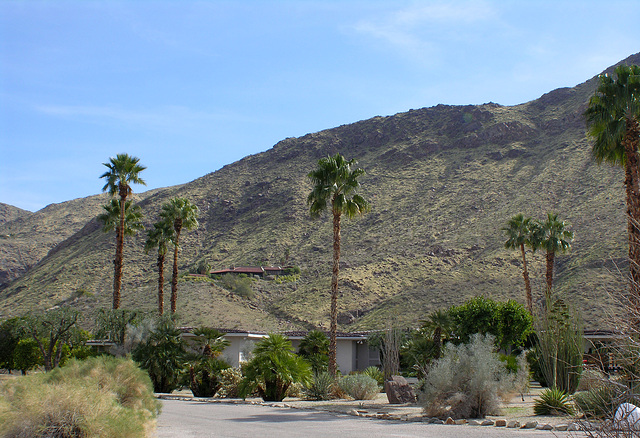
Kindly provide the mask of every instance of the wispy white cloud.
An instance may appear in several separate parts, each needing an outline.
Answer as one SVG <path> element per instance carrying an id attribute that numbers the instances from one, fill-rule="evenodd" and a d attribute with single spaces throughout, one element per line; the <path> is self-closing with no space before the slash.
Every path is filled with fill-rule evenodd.
<path id="1" fill-rule="evenodd" d="M 389 46 L 394 50 L 419 62 L 426 60 L 432 63 L 432 58 L 443 51 L 442 42 L 447 39 L 461 40 L 467 38 L 473 38 L 473 30 L 478 26 L 483 26 L 497 21 L 497 13 L 492 5 L 483 0 L 471 0 L 469 1 L 453 1 L 430 2 L 426 4 L 415 4 L 398 10 L 361 20 L 352 26 L 352 30 L 361 35 L 375 39 L 375 44 L 379 46 L 380 42 Z"/>

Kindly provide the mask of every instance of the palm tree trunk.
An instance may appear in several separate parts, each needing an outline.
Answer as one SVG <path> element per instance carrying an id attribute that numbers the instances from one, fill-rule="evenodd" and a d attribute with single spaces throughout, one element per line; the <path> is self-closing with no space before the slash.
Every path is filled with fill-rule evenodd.
<path id="1" fill-rule="evenodd" d="M 339 266 L 340 252 L 340 224 L 341 214 L 333 210 L 333 263 L 331 287 L 330 332 L 329 361 L 328 368 L 330 373 L 334 378 L 337 374 L 337 309 L 338 287 Z"/>
<path id="2" fill-rule="evenodd" d="M 623 141 L 624 145 L 626 158 L 625 173 L 625 182 L 627 199 L 629 249 L 630 281 L 630 301 L 635 309 L 636 318 L 640 317 L 640 197 L 638 166 L 638 140 L 640 133 L 640 128 L 637 121 L 633 119 L 627 119 L 626 124 L 626 133 Z"/>
<path id="3" fill-rule="evenodd" d="M 550 301 L 553 282 L 553 270 L 554 266 L 555 252 L 551 251 L 547 251 L 546 256 L 546 282 L 545 305 L 548 310 L 551 304 Z"/>
<path id="4" fill-rule="evenodd" d="M 163 315 L 164 307 L 164 296 L 163 292 L 164 278 L 164 268 L 165 254 L 161 254 L 159 251 L 157 260 L 158 272 L 159 275 L 158 280 L 158 307 L 159 315 Z"/>
<path id="5" fill-rule="evenodd" d="M 523 263 L 523 274 L 525 285 L 526 296 L 527 306 L 529 313 L 533 314 L 533 304 L 532 293 L 527 265 L 526 261 L 525 250 L 524 244 L 520 244 Z"/>
<path id="6" fill-rule="evenodd" d="M 171 312 L 174 313 L 176 312 L 177 304 L 177 294 L 178 272 L 178 257 L 179 243 L 180 229 L 176 229 L 176 236 L 174 244 L 174 249 L 173 266 L 171 286 L 171 296 L 170 300 L 171 304 Z"/>
<path id="7" fill-rule="evenodd" d="M 123 258 L 124 236 L 125 210 L 125 206 L 127 195 L 127 191 L 121 185 L 119 190 L 120 200 L 120 218 L 118 227 L 116 227 L 116 252 L 114 260 L 114 280 L 113 303 L 113 309 L 116 310 L 120 308 L 121 300 L 121 288 L 122 276 Z"/>

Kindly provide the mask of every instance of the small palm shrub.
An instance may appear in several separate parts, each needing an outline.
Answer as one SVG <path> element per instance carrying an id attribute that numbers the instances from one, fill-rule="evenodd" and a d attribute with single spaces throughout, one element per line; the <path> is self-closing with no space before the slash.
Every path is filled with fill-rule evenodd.
<path id="1" fill-rule="evenodd" d="M 500 405 L 500 397 L 507 393 L 521 390 L 527 379 L 528 369 L 522 360 L 517 374 L 509 372 L 494 351 L 494 336 L 477 334 L 471 337 L 471 341 L 467 344 L 456 345 L 448 344 L 442 357 L 429 366 L 419 394 L 419 399 L 427 416 L 461 418 L 482 418 L 490 414 L 496 413 Z"/>
<path id="2" fill-rule="evenodd" d="M 378 368 L 374 366 L 371 366 L 363 370 L 361 374 L 367 375 L 376 381 L 378 385 L 382 387 L 384 384 L 384 375 L 382 371 Z"/>
<path id="3" fill-rule="evenodd" d="M 133 437 L 147 436 L 152 430 L 153 420 L 159 412 L 160 404 L 154 397 L 149 377 L 129 359 L 118 359 L 104 356 L 83 361 L 72 360 L 65 366 L 46 374 L 38 374 L 9 380 L 0 385 L 0 436 L 7 437 L 119 437 Z"/>
<path id="4" fill-rule="evenodd" d="M 244 377 L 239 386 L 239 396 L 243 398 L 257 391 L 264 401 L 282 401 L 291 385 L 296 382 L 308 385 L 312 377 L 311 367 L 305 360 L 293 353 L 291 343 L 285 336 L 277 334 L 271 334 L 256 343 L 251 360 L 243 367 Z"/>
<path id="5" fill-rule="evenodd" d="M 217 393 L 217 396 L 224 398 L 234 398 L 238 397 L 238 387 L 242 379 L 242 371 L 238 368 L 226 368 L 220 372 L 220 388 Z"/>
<path id="6" fill-rule="evenodd" d="M 338 383 L 339 387 L 349 396 L 356 400 L 371 400 L 378 394 L 380 389 L 376 380 L 369 376 L 364 374 L 355 374 L 353 375 L 348 375 L 341 378 Z"/>
<path id="7" fill-rule="evenodd" d="M 540 398 L 535 400 L 533 410 L 535 415 L 551 415 L 555 416 L 562 415 L 573 415 L 575 412 L 568 395 L 563 391 L 557 388 L 547 388 L 541 393 Z"/>
<path id="8" fill-rule="evenodd" d="M 222 386 L 220 379 L 222 371 L 231 366 L 222 359 L 208 357 L 192 362 L 189 366 L 189 386 L 194 396 L 199 397 L 213 397 Z"/>
<path id="9" fill-rule="evenodd" d="M 311 382 L 305 389 L 305 394 L 308 399 L 315 400 L 331 400 L 335 381 L 329 372 L 324 371 L 324 372 L 315 373 Z"/>
<path id="10" fill-rule="evenodd" d="M 145 341 L 140 343 L 133 351 L 132 358 L 139 363 L 140 367 L 147 371 L 151 379 L 155 392 L 168 393 L 179 387 L 184 371 L 184 362 L 186 358 L 186 345 L 181 335 L 181 331 L 176 327 L 175 322 L 169 317 L 162 317 L 158 319 L 156 327 L 152 330 Z"/>
<path id="11" fill-rule="evenodd" d="M 302 357 L 310 363 L 314 373 L 318 373 L 328 370 L 329 356 L 329 340 L 325 333 L 317 330 L 313 330 L 308 332 L 306 336 L 301 340 L 298 351 L 298 355 Z"/>

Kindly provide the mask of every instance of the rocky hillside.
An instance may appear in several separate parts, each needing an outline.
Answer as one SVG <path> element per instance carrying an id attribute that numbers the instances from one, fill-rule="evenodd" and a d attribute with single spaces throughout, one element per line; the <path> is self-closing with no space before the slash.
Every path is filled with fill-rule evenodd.
<path id="1" fill-rule="evenodd" d="M 490 103 L 478 106 L 437 106 L 367 120 L 280 142 L 268 151 L 248 157 L 187 184 L 137 195 L 148 225 L 156 221 L 161 204 L 175 196 L 187 197 L 201 208 L 200 228 L 186 234 L 180 256 L 182 272 L 207 263 L 216 268 L 241 265 L 297 264 L 303 271 L 297 282 L 254 281 L 255 296 L 249 300 L 222 289 L 216 282 L 183 280 L 180 284 L 179 309 L 185 323 L 234 328 L 272 329 L 328 326 L 331 237 L 329 218 L 309 220 L 305 199 L 311 188 L 306 176 L 322 157 L 339 152 L 348 158 L 356 158 L 367 173 L 362 179 L 362 194 L 370 200 L 373 211 L 360 219 L 344 221 L 340 321 L 344 330 L 384 327 L 392 320 L 407 326 L 414 325 L 431 310 L 457 304 L 474 295 L 525 302 L 519 254 L 503 249 L 502 227 L 511 216 L 520 212 L 541 218 L 550 210 L 569 222 L 577 237 L 570 253 L 557 258 L 556 289 L 579 308 L 590 326 L 604 324 L 609 292 L 625 288 L 617 267 L 624 268 L 626 251 L 623 171 L 593 163 L 582 114 L 597 82 L 592 79 L 573 88 L 557 89 L 529 103 L 508 107 Z M 36 213 L 0 224 L 1 277 L 6 283 L 0 293 L 0 317 L 23 313 L 34 308 L 68 302 L 88 311 L 110 306 L 112 282 L 113 234 L 103 234 L 95 218 L 106 198 L 102 195 L 47 207 Z M 143 254 L 143 234 L 126 241 L 123 298 L 124 306 L 153 309 L 156 283 L 155 256 Z M 536 299 L 543 295 L 544 255 L 536 254 L 531 263 Z M 624 62 L 640 64 L 640 56 L 634 55 Z"/>

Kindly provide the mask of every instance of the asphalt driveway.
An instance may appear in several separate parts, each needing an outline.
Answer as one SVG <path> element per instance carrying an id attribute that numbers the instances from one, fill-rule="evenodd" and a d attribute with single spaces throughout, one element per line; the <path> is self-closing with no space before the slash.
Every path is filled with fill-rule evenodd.
<path id="1" fill-rule="evenodd" d="M 581 436 L 574 433 L 510 429 L 487 426 L 473 426 L 465 425 L 453 426 L 401 421 L 395 421 L 361 418 L 318 411 L 245 404 L 210 403 L 184 400 L 162 400 L 163 410 L 158 419 L 156 435 L 159 438 L 187 438 L 214 437 L 253 438 L 273 437 L 280 438 L 311 437 L 327 437 L 338 436 L 343 438 L 401 437 L 440 438 L 466 437 L 527 438 Z"/>

